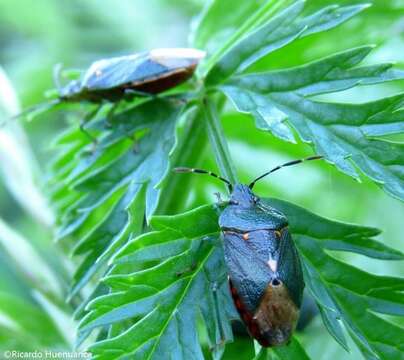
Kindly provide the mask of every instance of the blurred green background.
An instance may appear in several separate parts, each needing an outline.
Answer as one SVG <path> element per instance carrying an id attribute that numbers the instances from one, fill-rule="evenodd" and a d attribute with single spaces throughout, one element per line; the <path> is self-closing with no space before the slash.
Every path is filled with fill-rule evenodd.
<path id="1" fill-rule="evenodd" d="M 0 155 L 2 174 L 0 187 L 0 350 L 11 349 L 69 348 L 74 340 L 74 324 L 70 318 L 71 310 L 63 301 L 64 288 L 67 284 L 72 265 L 52 241 L 52 213 L 44 200 L 47 164 L 52 154 L 49 145 L 64 126 L 66 119 L 62 114 L 54 112 L 29 123 L 21 123 L 23 130 L 16 123 L 6 129 L 0 129 Z M 205 2 L 201 0 L 128 0 L 112 1 L 2 0 L 0 4 L 0 64 L 11 83 L 15 94 L 3 74 L 0 80 L 0 115 L 4 118 L 19 111 L 17 101 L 22 109 L 43 101 L 45 91 L 53 87 L 52 71 L 54 64 L 61 63 L 67 68 L 84 68 L 96 59 L 161 47 L 184 47 L 188 45 L 190 22 L 201 10 Z M 360 183 L 338 172 L 330 164 L 317 162 L 277 173 L 257 186 L 257 194 L 278 197 L 296 203 L 324 216 L 344 221 L 378 227 L 383 230 L 380 240 L 393 247 L 403 250 L 403 230 L 404 208 L 402 203 L 388 196 L 374 184 L 365 179 Z M 255 65 L 253 70 L 284 67 L 303 63 L 333 52 L 369 43 L 378 45 L 367 62 L 396 61 L 398 66 L 404 65 L 404 1 L 392 0 L 374 1 L 374 6 L 346 24 L 334 30 L 301 40 Z M 257 130 L 251 118 L 238 114 L 228 104 L 223 121 L 231 152 L 241 179 L 247 181 L 264 171 L 282 162 L 312 154 L 311 148 L 304 144 L 291 145 Z M 358 359 L 358 354 L 353 350 L 351 354 L 345 353 L 327 333 L 320 319 L 316 319 L 302 335 L 302 341 L 313 359 Z M 206 178 L 195 177 L 187 204 L 177 204 L 177 212 L 215 199 L 213 192 L 224 190 L 217 183 Z M 396 82 L 388 85 L 358 88 L 338 95 L 338 101 L 361 102 L 404 90 L 404 84 Z M 352 255 L 350 261 L 363 269 L 380 274 L 394 274 L 404 276 L 404 267 L 398 263 L 371 260 Z M 252 354 L 251 340 L 230 345 L 226 356 L 231 359 L 233 354 Z M 309 8 L 322 6 L 327 3 L 357 3 L 361 1 L 308 1 Z M 211 169 L 216 168 L 208 147 L 201 166 Z"/>

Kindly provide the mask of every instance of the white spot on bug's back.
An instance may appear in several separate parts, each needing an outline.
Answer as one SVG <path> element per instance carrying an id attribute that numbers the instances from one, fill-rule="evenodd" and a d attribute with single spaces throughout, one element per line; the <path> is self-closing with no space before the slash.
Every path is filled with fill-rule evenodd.
<path id="1" fill-rule="evenodd" d="M 277 270 L 277 265 L 278 265 L 276 260 L 272 259 L 269 259 L 267 263 L 270 268 L 273 272 L 276 272 Z"/>
<path id="2" fill-rule="evenodd" d="M 104 70 L 109 68 L 112 64 L 118 63 L 118 62 L 123 60 L 131 61 L 129 60 L 135 61 L 142 54 L 132 54 L 134 55 L 129 55 L 120 57 L 116 57 L 107 59 L 102 59 L 92 63 L 88 70 L 86 72 L 83 78 L 83 84 L 85 84 L 90 80 L 95 77 L 99 77 L 103 74 Z"/>

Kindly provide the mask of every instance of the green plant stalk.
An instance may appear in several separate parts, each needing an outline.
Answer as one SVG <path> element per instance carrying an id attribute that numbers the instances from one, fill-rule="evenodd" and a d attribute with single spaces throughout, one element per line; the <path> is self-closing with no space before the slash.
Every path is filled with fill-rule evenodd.
<path id="1" fill-rule="evenodd" d="M 190 116 L 190 119 L 187 119 L 188 124 L 184 132 L 179 139 L 179 144 L 176 153 L 170 161 L 173 166 L 182 166 L 197 167 L 204 152 L 198 149 L 204 149 L 207 142 L 206 131 L 206 125 L 203 120 L 203 114 L 201 109 L 199 108 L 196 113 Z M 160 214 L 173 214 L 186 210 L 182 207 L 189 194 L 187 191 L 178 192 L 178 189 L 185 188 L 189 188 L 189 184 L 192 180 L 192 177 L 186 176 L 181 176 L 177 175 L 170 177 L 167 180 L 164 185 L 164 196 L 161 197 L 157 213 Z"/>
<path id="2" fill-rule="evenodd" d="M 208 137 L 214 153 L 215 159 L 220 171 L 221 176 L 229 180 L 233 184 L 237 183 L 237 175 L 232 161 L 230 155 L 226 139 L 224 135 L 223 127 L 218 116 L 216 107 L 209 97 L 205 97 L 202 104 L 207 126 Z"/>
<path id="3" fill-rule="evenodd" d="M 259 9 L 243 23 L 243 25 L 226 41 L 222 47 L 215 52 L 209 60 L 206 65 L 206 73 L 208 73 L 211 68 L 233 44 L 239 40 L 244 34 L 254 27 L 257 27 L 261 25 L 268 19 L 281 7 L 288 1 L 286 0 L 270 0 Z"/>

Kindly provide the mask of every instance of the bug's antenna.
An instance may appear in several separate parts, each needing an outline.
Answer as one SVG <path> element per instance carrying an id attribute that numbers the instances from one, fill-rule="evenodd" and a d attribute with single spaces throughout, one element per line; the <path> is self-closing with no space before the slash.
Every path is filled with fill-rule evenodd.
<path id="1" fill-rule="evenodd" d="M 11 121 L 16 120 L 20 118 L 26 117 L 30 120 L 39 114 L 45 112 L 53 107 L 57 105 L 61 102 L 58 98 L 53 100 L 40 103 L 28 108 L 17 114 L 11 116 L 6 120 L 0 123 L 0 128 L 7 125 L 7 121 L 9 120 Z"/>
<path id="2" fill-rule="evenodd" d="M 61 73 L 63 66 L 60 62 L 53 67 L 53 80 L 59 93 L 62 87 L 60 82 L 61 74 Z"/>
<path id="3" fill-rule="evenodd" d="M 256 182 L 270 174 L 284 167 L 295 165 L 303 162 L 308 161 L 314 160 L 323 159 L 323 156 L 317 155 L 319 156 L 312 156 L 307 158 L 295 160 L 285 163 L 281 165 L 277 166 L 269 171 L 260 176 L 255 179 L 249 184 L 249 188 L 252 189 L 254 186 Z"/>
<path id="4" fill-rule="evenodd" d="M 232 192 L 232 189 L 233 187 L 230 181 L 210 171 L 208 171 L 201 169 L 194 168 L 180 167 L 176 167 L 178 168 L 174 168 L 173 171 L 179 173 L 191 173 L 206 174 L 219 179 L 220 180 L 226 183 L 228 187 L 230 192 Z"/>

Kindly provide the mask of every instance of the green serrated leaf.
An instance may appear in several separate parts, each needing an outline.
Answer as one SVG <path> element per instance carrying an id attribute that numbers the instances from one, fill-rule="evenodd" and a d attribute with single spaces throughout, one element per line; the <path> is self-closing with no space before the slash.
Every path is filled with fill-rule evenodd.
<path id="1" fill-rule="evenodd" d="M 124 320 L 128 318 L 142 318 L 123 334 L 95 345 L 91 350 L 98 356 L 116 358 L 125 353 L 129 353 L 140 358 L 164 358 L 165 351 L 169 348 L 180 358 L 195 359 L 202 358 L 200 347 L 196 334 L 196 320 L 198 307 L 205 320 L 212 349 L 232 337 L 228 318 L 235 315 L 233 308 L 228 305 L 230 299 L 226 279 L 221 248 L 214 245 L 207 235 L 211 232 L 212 225 L 217 235 L 217 223 L 210 221 L 216 216 L 209 205 L 175 217 L 154 217 L 151 222 L 162 230 L 143 235 L 131 241 L 116 257 L 117 263 L 132 262 L 137 253 L 149 254 L 145 260 L 156 260 L 160 264 L 127 276 L 116 274 L 117 268 L 113 269 L 105 281 L 118 291 L 93 300 L 89 306 L 90 311 L 81 324 L 82 331 Z M 162 256 L 170 241 L 174 245 L 184 239 L 189 245 L 173 257 Z M 194 225 L 205 218 L 206 227 L 196 233 L 198 227 Z M 104 349 L 121 348 L 120 353 L 104 353 Z M 150 319 L 154 320 L 154 325 L 150 327 Z M 189 304 L 199 304 L 196 309 Z M 179 225 L 171 228 L 176 220 Z M 165 239 L 157 243 L 153 240 Z M 151 337 L 153 341 L 147 342 Z M 160 244 L 163 253 L 159 249 Z"/>
<path id="2" fill-rule="evenodd" d="M 319 154 L 323 155 L 345 173 L 357 178 L 358 174 L 352 162 L 366 175 L 382 187 L 389 194 L 400 199 L 404 199 L 404 179 L 403 175 L 404 159 L 404 144 L 369 137 L 404 132 L 403 113 L 401 109 L 404 99 L 402 94 L 362 104 L 333 103 L 314 100 L 310 96 L 347 89 L 360 84 L 371 84 L 404 78 L 403 72 L 391 70 L 389 64 L 360 67 L 354 67 L 369 51 L 371 47 L 362 47 L 334 55 L 325 59 L 292 69 L 240 76 L 230 80 L 222 89 L 240 111 L 251 113 L 257 120 L 259 128 L 265 120 L 266 127 L 278 137 L 288 140 L 291 135 L 290 130 L 286 130 L 286 122 L 295 128 L 302 140 L 313 144 Z M 270 117 L 266 121 L 263 114 L 284 114 Z"/>
<path id="3" fill-rule="evenodd" d="M 155 98 L 125 108 L 108 119 L 98 116 L 85 127 L 90 131 L 96 131 L 103 134 L 93 152 L 88 154 L 83 148 L 82 135 L 76 130 L 70 130 L 58 139 L 58 143 L 69 149 L 68 154 L 61 157 L 52 165 L 55 174 L 52 198 L 63 213 L 59 220 L 58 238 L 66 242 L 71 237 L 79 240 L 71 246 L 75 255 L 84 255 L 82 262 L 75 272 L 70 293 L 70 299 L 74 296 L 96 276 L 102 276 L 108 267 L 108 260 L 128 239 L 130 235 L 137 235 L 143 226 L 144 214 L 148 218 L 156 209 L 161 191 L 160 184 L 167 175 L 170 155 L 176 144 L 176 122 L 183 108 L 184 103 Z M 69 157 L 75 159 L 69 162 Z"/>
<path id="4" fill-rule="evenodd" d="M 327 307 L 323 307 L 320 305 L 318 305 L 321 316 L 324 324 L 328 331 L 334 338 L 345 350 L 349 352 L 349 349 L 346 340 L 346 338 L 339 320 L 338 317 L 338 313 L 334 312 L 334 311 Z"/>
<path id="5" fill-rule="evenodd" d="M 291 0 L 256 0 L 245 2 L 236 7 L 227 1 L 223 0 L 214 0 L 209 4 L 193 24 L 193 30 L 190 37 L 191 43 L 194 42 L 198 43 L 206 49 L 210 55 L 206 61 L 201 63 L 198 67 L 197 73 L 204 74 L 209 71 L 216 62 L 236 43 L 253 29 L 258 27 L 270 19 L 277 11 L 285 6 Z M 212 32 L 217 34 L 212 37 Z"/>
<path id="6" fill-rule="evenodd" d="M 127 241 L 129 234 L 136 235 L 140 233 L 143 225 L 144 201 L 144 194 L 141 184 L 132 183 L 125 194 L 116 205 L 108 216 L 89 236 L 85 238 L 75 246 L 74 250 L 76 254 L 87 253 L 86 258 L 73 276 L 73 280 L 70 292 L 70 297 L 76 295 L 78 291 L 82 289 L 94 275 L 106 268 L 107 263 L 115 252 Z"/>
<path id="7" fill-rule="evenodd" d="M 220 43 L 236 30 L 237 30 L 239 25 L 248 15 L 253 13 L 259 8 L 261 4 L 266 2 L 266 0 L 250 1 L 242 2 L 235 7 L 231 2 L 224 0 L 212 0 L 206 2 L 204 10 L 198 16 L 194 21 L 190 35 L 189 42 L 196 48 L 205 49 L 211 52 L 222 44 Z"/>
<path id="8" fill-rule="evenodd" d="M 82 331 L 98 326 L 109 324 L 129 318 L 140 318 L 123 333 L 113 338 L 94 345 L 91 349 L 96 358 L 118 358 L 126 354 L 141 359 L 153 358 L 164 359 L 168 350 L 179 359 L 203 359 L 196 328 L 196 320 L 198 311 L 202 312 L 212 348 L 232 338 L 229 322 L 229 316 L 235 316 L 233 308 L 228 305 L 230 298 L 224 269 L 223 258 L 220 247 L 215 246 L 207 236 L 201 237 L 190 229 L 195 229 L 200 215 L 211 213 L 206 220 L 207 228 L 215 226 L 217 235 L 217 226 L 210 206 L 205 206 L 176 218 L 179 225 L 174 231 L 170 227 L 174 220 L 167 217 L 158 217 L 151 222 L 158 223 L 164 229 L 141 236 L 135 239 L 124 248 L 117 257 L 118 262 L 132 249 L 134 255 L 148 247 L 158 249 L 158 245 L 152 240 L 161 235 L 165 240 L 159 244 L 164 247 L 169 238 L 174 244 L 183 238 L 188 241 L 187 249 L 171 258 L 159 257 L 158 251 L 153 259 L 159 261 L 158 265 L 128 275 L 116 274 L 114 269 L 104 281 L 119 292 L 95 299 L 90 305 L 91 310 L 81 323 Z"/>
<path id="9" fill-rule="evenodd" d="M 329 220 L 314 214 L 302 208 L 285 201 L 274 199 L 264 199 L 272 206 L 284 212 L 288 217 L 290 223 L 292 233 L 306 235 L 313 237 L 321 241 L 323 247 L 330 250 L 347 251 L 362 254 L 374 258 L 389 260 L 404 260 L 404 254 L 377 241 L 371 238 L 380 234 L 380 230 L 369 227 L 365 227 Z"/>
<path id="10" fill-rule="evenodd" d="M 298 359 L 301 360 L 308 360 L 310 359 L 306 352 L 299 342 L 296 338 L 297 337 L 292 337 L 291 341 L 288 345 L 276 348 L 275 347 L 272 351 L 276 354 L 276 357 L 280 360 Z"/>
<path id="11" fill-rule="evenodd" d="M 202 312 L 211 347 L 218 346 L 222 340 L 232 338 L 229 322 L 235 315 L 227 284 L 221 244 L 217 240 L 219 229 L 217 223 L 220 210 L 216 205 L 200 207 L 185 213 L 173 216 L 156 216 L 151 219 L 151 224 L 155 230 L 131 240 L 114 258 L 116 265 L 104 280 L 111 289 L 110 294 L 96 298 L 89 305 L 89 311 L 81 323 L 81 331 L 90 331 L 97 327 L 120 323 L 132 319 L 134 323 L 112 338 L 97 343 L 91 349 L 98 359 L 132 356 L 141 359 L 161 359 L 168 350 L 179 358 L 200 359 L 200 345 L 195 341 L 196 333 L 195 327 L 196 307 Z M 402 258 L 401 254 L 371 238 L 379 234 L 379 230 L 324 219 L 290 203 L 274 199 L 263 199 L 270 205 L 284 212 L 290 223 L 290 228 L 301 255 L 306 284 L 317 302 L 328 330 L 343 347 L 348 348 L 339 320 L 360 340 L 360 347 L 364 347 L 371 353 L 379 354 L 385 345 L 396 354 L 400 346 L 397 341 L 403 331 L 397 328 L 397 334 L 393 340 L 379 345 L 373 342 L 372 322 L 356 323 L 356 315 L 364 311 L 404 316 L 403 298 L 401 292 L 404 288 L 404 280 L 399 278 L 373 275 L 353 267 L 328 255 L 326 249 L 335 250 L 334 240 L 343 245 L 341 250 L 357 252 L 380 258 Z M 273 350 L 280 360 L 298 354 L 303 358 L 308 356 L 294 339 L 290 346 Z M 361 299 L 361 306 L 356 306 L 354 301 L 348 305 L 342 300 L 341 290 Z M 120 266 L 135 262 L 142 265 L 139 270 L 129 272 Z M 184 342 L 185 320 L 187 324 L 188 338 Z M 385 329 L 393 329 L 396 325 L 388 324 Z"/>
<path id="12" fill-rule="evenodd" d="M 265 24 L 256 30 L 246 36 L 229 50 L 215 65 L 209 72 L 206 78 L 206 82 L 208 86 L 214 85 L 224 81 L 235 73 L 241 73 L 261 58 L 278 49 L 285 46 L 300 37 L 304 37 L 312 34 L 330 29 L 337 26 L 346 21 L 367 7 L 369 5 L 359 5 L 342 7 L 336 6 L 329 6 L 322 9 L 315 13 L 305 17 L 300 16 L 303 10 L 305 1 L 297 1 L 272 18 Z"/>
<path id="13" fill-rule="evenodd" d="M 325 253 L 317 241 L 306 236 L 295 236 L 295 240 L 302 256 L 305 280 L 309 288 L 321 307 L 333 311 L 336 317 L 340 318 L 360 342 L 361 346 L 365 348 L 376 357 L 381 356 L 383 359 L 383 353 L 380 349 L 384 346 L 392 347 L 389 351 L 397 356 L 401 356 L 399 348 L 402 343 L 398 340 L 404 336 L 404 330 L 383 320 L 376 315 L 368 316 L 369 310 L 380 313 L 402 315 L 403 313 L 402 296 L 396 296 L 404 287 L 404 279 L 378 276 L 370 274 L 338 261 Z M 375 333 L 384 328 L 380 331 L 395 332 L 395 337 L 381 339 L 382 347 L 372 341 L 379 336 Z M 383 289 L 381 298 L 374 297 L 371 292 Z M 378 331 L 369 330 L 374 323 L 378 323 Z M 332 329 L 334 337 L 340 339 L 338 332 Z M 366 318 L 372 321 L 358 321 L 359 313 L 362 320 Z M 350 301 L 348 306 L 346 301 Z"/>
<path id="14" fill-rule="evenodd" d="M 83 208 L 97 204 L 105 199 L 107 195 L 123 184 L 131 181 L 147 183 L 146 200 L 146 217 L 150 218 L 157 206 L 160 191 L 157 187 L 167 173 L 168 169 L 168 157 L 175 144 L 175 124 L 182 107 L 168 101 L 156 99 L 145 103 L 115 116 L 111 123 L 123 124 L 128 134 L 131 134 L 130 125 L 137 129 L 139 123 L 147 132 L 139 140 L 135 149 L 127 152 L 106 168 L 97 169 L 91 173 L 76 186 L 78 191 L 87 192 L 91 194 L 81 206 Z"/>

